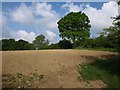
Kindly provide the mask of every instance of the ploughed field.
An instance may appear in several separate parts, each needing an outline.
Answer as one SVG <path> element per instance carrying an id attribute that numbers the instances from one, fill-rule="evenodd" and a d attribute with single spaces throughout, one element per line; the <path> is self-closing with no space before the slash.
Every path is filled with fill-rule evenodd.
<path id="1" fill-rule="evenodd" d="M 3 51 L 2 54 L 2 79 L 3 83 L 2 84 L 3 88 L 5 87 L 10 88 L 8 87 L 17 88 L 97 88 L 106 87 L 106 84 L 102 83 L 104 82 L 100 80 L 86 81 L 84 81 L 81 76 L 78 69 L 78 64 L 79 66 L 85 63 L 93 62 L 94 60 L 86 58 L 87 57 L 101 58 L 103 59 L 108 56 L 111 55 L 116 54 L 116 53 L 101 51 L 83 50 L 29 50 L 27 51 Z"/>

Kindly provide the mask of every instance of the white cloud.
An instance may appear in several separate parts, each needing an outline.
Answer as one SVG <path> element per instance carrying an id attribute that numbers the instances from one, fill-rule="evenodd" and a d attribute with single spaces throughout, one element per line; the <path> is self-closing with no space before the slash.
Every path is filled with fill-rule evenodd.
<path id="1" fill-rule="evenodd" d="M 55 14 L 56 14 L 56 12 L 52 10 L 52 5 L 45 3 L 36 3 L 35 10 L 35 14 L 38 15 L 39 15 L 45 18 L 54 18 Z"/>
<path id="2" fill-rule="evenodd" d="M 12 11 L 11 10 L 11 14 L 12 20 L 22 23 L 30 23 L 34 21 L 34 17 L 32 13 L 32 8 L 27 6 L 23 3 L 18 7 L 16 8 Z"/>
<path id="3" fill-rule="evenodd" d="M 112 20 L 111 17 L 116 16 L 118 13 L 118 8 L 116 2 L 112 1 L 106 3 L 104 3 L 102 7 L 101 8 L 101 9 L 94 8 L 87 4 L 85 5 L 80 5 L 80 6 L 72 4 L 68 4 L 66 5 L 65 3 L 65 7 L 66 6 L 68 11 L 70 12 L 73 11 L 73 12 L 76 11 L 81 11 L 83 12 L 89 17 L 92 28 L 91 27 L 91 32 L 92 36 L 96 36 L 97 34 L 98 33 L 102 31 L 103 29 L 108 27 L 112 24 Z M 74 8 L 75 8 L 77 7 L 77 8 L 75 11 Z M 64 6 L 63 4 L 62 9 Z M 73 7 L 70 7 L 71 6 Z"/>
<path id="4" fill-rule="evenodd" d="M 22 39 L 27 41 L 31 43 L 35 38 L 36 36 L 34 32 L 27 32 L 24 30 L 18 30 L 14 31 L 7 26 L 7 17 L 3 16 L 5 15 L 2 15 L 1 14 L 0 19 L 1 17 L 2 16 L 2 21 L 1 20 L 2 25 L 1 23 L 2 27 L 2 38 L 14 38 L 16 40 Z"/>
<path id="5" fill-rule="evenodd" d="M 0 31 L 0 38 L 5 38 L 3 37 L 9 38 L 10 37 L 9 33 L 9 29 L 6 25 L 7 21 L 6 17 L 0 12 L 0 28 L 1 26 Z"/>
<path id="6" fill-rule="evenodd" d="M 31 43 L 32 43 L 36 36 L 34 32 L 27 32 L 23 30 L 19 30 L 19 31 L 14 32 L 16 31 L 12 32 L 11 33 L 12 38 L 15 38 L 17 40 L 22 39 L 30 42 Z"/>
<path id="7" fill-rule="evenodd" d="M 53 30 L 57 28 L 57 22 L 59 18 L 60 17 L 58 13 L 55 12 L 57 11 L 52 10 L 52 5 L 47 3 L 35 3 L 34 7 L 34 11 L 35 15 L 42 17 L 38 19 L 37 18 L 36 23 L 37 23 L 39 27 L 44 27 L 45 30 L 50 29 L 48 30 Z"/>
<path id="8" fill-rule="evenodd" d="M 50 36 L 50 33 L 51 32 L 53 32 L 53 31 L 57 33 L 58 33 L 57 26 L 57 22 L 60 17 L 61 16 L 52 9 L 52 5 L 47 3 L 32 3 L 32 5 L 30 6 L 28 6 L 24 3 L 20 4 L 22 5 L 16 7 L 16 8 L 12 10 L 12 9 L 8 12 L 10 12 L 11 20 L 13 23 L 14 21 L 19 23 L 24 26 L 25 23 L 27 25 L 31 24 L 33 28 L 34 27 L 35 29 L 34 30 L 35 34 L 37 31 L 37 35 L 41 34 L 45 34 L 47 38 L 49 35 L 49 39 L 53 40 L 51 39 L 55 38 L 55 34 L 53 33 L 51 34 L 54 36 Z M 16 34 L 11 34 L 15 39 L 19 39 L 20 37 L 22 40 L 22 36 L 25 40 L 29 40 L 30 42 L 33 40 L 30 41 L 31 38 L 29 39 L 29 37 L 24 37 L 29 35 L 27 35 L 27 32 L 22 32 L 20 31 L 16 32 L 17 30 L 14 33 Z M 46 29 L 47 30 L 51 31 L 50 32 L 47 31 L 49 34 L 46 34 Z M 35 35 L 30 36 L 32 37 L 33 36 Z M 23 35 L 21 34 L 24 33 Z"/>
<path id="9" fill-rule="evenodd" d="M 67 3 L 63 5 L 62 4 L 62 8 L 69 11 L 70 12 L 76 12 L 81 11 L 82 8 L 76 5 L 73 4 L 75 3 L 71 3 L 69 2 Z"/>
<path id="10" fill-rule="evenodd" d="M 50 41 L 54 41 L 54 39 L 56 36 L 56 34 L 52 32 L 47 30 L 46 33 L 47 37 Z"/>

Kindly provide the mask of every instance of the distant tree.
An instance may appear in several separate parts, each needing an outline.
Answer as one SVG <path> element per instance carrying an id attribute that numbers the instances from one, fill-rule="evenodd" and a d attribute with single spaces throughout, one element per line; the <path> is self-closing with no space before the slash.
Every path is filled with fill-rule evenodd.
<path id="1" fill-rule="evenodd" d="M 2 48 L 3 52 L 5 50 L 15 50 L 15 40 L 13 39 L 3 39 L 2 42 Z"/>
<path id="2" fill-rule="evenodd" d="M 60 33 L 60 37 L 64 38 L 62 39 L 66 39 L 66 38 L 72 42 L 74 43 L 74 42 L 78 40 L 80 41 L 84 41 L 89 38 L 90 34 L 90 30 L 91 24 L 90 26 L 90 21 L 86 14 L 81 12 L 71 12 L 62 18 L 57 22 L 58 24 L 58 28 Z"/>
<path id="3" fill-rule="evenodd" d="M 10 50 L 15 50 L 15 40 L 13 39 L 9 39 L 9 46 Z"/>
<path id="4" fill-rule="evenodd" d="M 120 1 L 118 1 L 118 5 L 120 5 Z"/>
<path id="5" fill-rule="evenodd" d="M 41 45 L 45 43 L 45 36 L 44 35 L 40 35 L 38 36 L 37 36 L 33 42 L 37 50 L 39 48 L 40 46 Z"/>
<path id="6" fill-rule="evenodd" d="M 8 43 L 8 39 L 3 39 L 2 42 L 2 51 L 4 51 L 9 50 L 8 44 L 9 45 Z"/>
<path id="7" fill-rule="evenodd" d="M 114 19 L 113 24 L 113 25 L 108 28 L 105 28 L 102 33 L 103 33 L 104 37 L 105 35 L 107 39 L 108 42 L 109 40 L 110 46 L 112 46 L 114 48 L 118 48 L 119 53 L 120 51 L 120 20 L 119 22 L 120 18 L 120 15 L 117 16 L 112 19 Z"/>
<path id="8" fill-rule="evenodd" d="M 48 43 L 49 45 L 49 40 L 48 39 L 46 40 L 44 35 L 40 35 L 38 36 L 37 36 L 33 42 L 34 45 L 36 49 L 42 49 L 47 48 Z"/>
<path id="9" fill-rule="evenodd" d="M 59 42 L 58 46 L 62 49 L 72 49 L 72 45 L 71 42 L 65 39 L 60 41 Z"/>
<path id="10" fill-rule="evenodd" d="M 30 49 L 29 44 L 30 43 L 21 39 L 17 41 L 16 40 L 15 46 L 16 50 L 29 50 Z"/>
<path id="11" fill-rule="evenodd" d="M 47 47 L 49 48 L 47 49 L 59 49 L 58 43 L 54 43 L 53 45 L 53 43 Z"/>
<path id="12" fill-rule="evenodd" d="M 46 42 L 47 46 L 49 44 L 49 40 L 47 38 Z"/>
<path id="13" fill-rule="evenodd" d="M 35 50 L 34 44 L 29 43 L 29 50 Z"/>
<path id="14" fill-rule="evenodd" d="M 2 51 L 2 40 L 0 40 L 0 51 Z"/>

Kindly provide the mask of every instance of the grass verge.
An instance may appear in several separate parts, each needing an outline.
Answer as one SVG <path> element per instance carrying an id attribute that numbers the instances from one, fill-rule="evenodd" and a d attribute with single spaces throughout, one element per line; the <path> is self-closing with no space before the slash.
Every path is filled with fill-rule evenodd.
<path id="1" fill-rule="evenodd" d="M 94 62 L 85 64 L 81 66 L 82 70 L 81 68 L 80 74 L 82 75 L 83 79 L 87 81 L 88 80 L 102 80 L 106 85 L 107 83 L 108 88 L 120 88 L 120 69 L 119 71 L 120 63 L 120 57 L 116 56 L 117 57 L 113 57 L 105 60 L 99 60 L 99 59 Z"/>

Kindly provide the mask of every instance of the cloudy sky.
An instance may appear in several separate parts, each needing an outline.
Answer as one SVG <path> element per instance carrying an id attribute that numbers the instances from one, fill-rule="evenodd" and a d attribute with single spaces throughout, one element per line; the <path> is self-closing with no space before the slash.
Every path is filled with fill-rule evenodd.
<path id="1" fill-rule="evenodd" d="M 77 12 L 81 11 L 85 13 L 89 17 L 91 25 L 91 37 L 94 37 L 98 35 L 96 34 L 100 32 L 104 29 L 103 28 L 109 27 L 112 23 L 112 21 L 111 17 L 116 16 L 118 13 L 118 8 L 117 3 L 113 1 L 108 1 L 110 2 L 82 2 L 50 2 L 46 3 L 36 2 L 13 2 L 3 2 L 2 5 L 2 11 L 0 11 L 0 13 L 2 13 L 2 15 L 0 14 L 0 19 L 2 16 L 2 21 L 0 23 L 0 27 L 2 24 L 2 38 L 13 38 L 16 40 L 22 39 L 27 41 L 32 42 L 36 36 L 41 34 L 45 35 L 48 40 L 52 43 L 54 42 L 58 42 L 60 39 L 59 35 L 59 31 L 57 27 L 57 21 L 62 17 L 66 15 L 67 13 L 72 12 Z"/>

